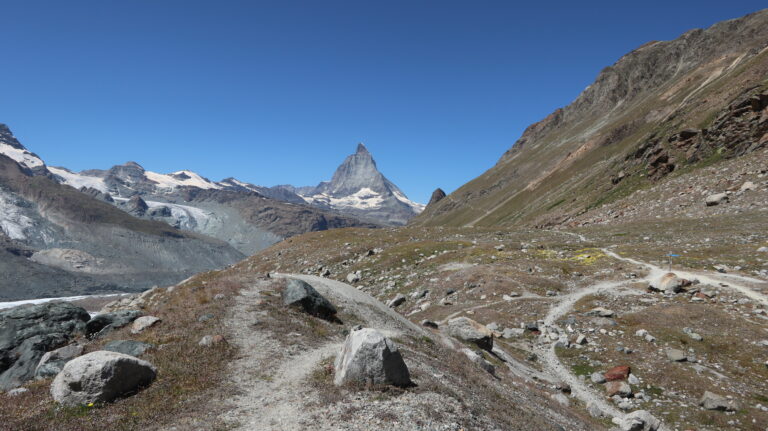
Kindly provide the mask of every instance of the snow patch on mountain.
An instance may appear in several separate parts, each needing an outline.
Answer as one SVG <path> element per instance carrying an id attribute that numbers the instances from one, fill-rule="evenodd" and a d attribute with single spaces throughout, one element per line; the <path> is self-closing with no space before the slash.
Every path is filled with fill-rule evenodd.
<path id="1" fill-rule="evenodd" d="M 79 173 L 75 173 L 63 168 L 55 167 L 48 167 L 49 171 L 63 180 L 63 183 L 79 190 L 83 187 L 90 187 L 105 193 L 108 193 L 108 188 L 103 179 L 99 177 L 84 175 Z"/>
<path id="2" fill-rule="evenodd" d="M 411 200 L 406 197 L 401 191 L 397 190 L 393 190 L 394 197 L 400 201 L 412 207 L 419 213 L 425 209 L 426 205 L 424 204 L 418 203 Z"/>
<path id="3" fill-rule="evenodd" d="M 380 194 L 368 188 L 363 188 L 355 193 L 347 196 L 339 197 L 333 197 L 325 193 L 322 193 L 310 196 L 301 196 L 307 203 L 317 205 L 326 205 L 336 209 L 361 209 L 363 210 L 380 208 L 384 201 L 384 197 Z"/>
<path id="4" fill-rule="evenodd" d="M 44 166 L 44 162 L 32 153 L 25 149 L 21 148 L 16 148 L 6 143 L 0 142 L 0 154 L 3 154 L 9 157 L 21 165 L 30 169 L 37 167 Z"/>
<path id="5" fill-rule="evenodd" d="M 160 191 L 170 192 L 179 187 L 186 186 L 195 187 L 203 189 L 221 189 L 221 186 L 201 176 L 194 172 L 187 170 L 183 170 L 168 174 L 161 174 L 149 171 L 145 171 L 146 178 L 158 184 Z"/>

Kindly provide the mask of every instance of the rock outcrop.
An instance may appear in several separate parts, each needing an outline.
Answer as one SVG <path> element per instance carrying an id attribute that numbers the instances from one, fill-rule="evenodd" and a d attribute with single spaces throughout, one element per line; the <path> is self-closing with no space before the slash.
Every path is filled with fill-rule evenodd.
<path id="1" fill-rule="evenodd" d="M 18 386 L 35 377 L 36 368 L 45 354 L 66 344 L 72 336 L 84 333 L 89 314 L 83 309 L 68 303 L 58 302 L 37 305 L 17 307 L 0 312 L 0 390 L 7 390 Z"/>

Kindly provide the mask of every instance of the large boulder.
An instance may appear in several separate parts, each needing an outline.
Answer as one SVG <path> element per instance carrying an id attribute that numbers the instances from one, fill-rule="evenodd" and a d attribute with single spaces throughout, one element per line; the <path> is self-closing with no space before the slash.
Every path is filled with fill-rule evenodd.
<path id="1" fill-rule="evenodd" d="M 675 274 L 670 272 L 665 274 L 657 281 L 656 285 L 656 289 L 664 292 L 668 294 L 674 294 L 683 291 L 683 288 L 691 285 L 690 281 L 679 277 Z"/>
<path id="2" fill-rule="evenodd" d="M 83 350 L 83 346 L 78 344 L 71 344 L 45 353 L 40 360 L 35 370 L 35 379 L 42 379 L 54 377 L 61 371 L 66 363 L 82 354 Z"/>
<path id="3" fill-rule="evenodd" d="M 87 322 L 86 331 L 87 335 L 97 334 L 97 336 L 103 335 L 111 331 L 126 326 L 144 314 L 138 310 L 121 310 L 112 312 L 100 314 L 94 317 Z"/>
<path id="4" fill-rule="evenodd" d="M 463 341 L 474 343 L 483 350 L 491 351 L 493 347 L 493 333 L 485 326 L 473 320 L 466 317 L 458 317 L 448 321 L 446 328 L 446 333 Z"/>
<path id="5" fill-rule="evenodd" d="M 50 302 L 43 304 L 16 307 L 0 312 L 0 390 L 6 390 L 20 385 L 34 377 L 36 367 L 44 354 L 67 343 L 70 337 L 84 332 L 89 315 L 85 309 L 63 302 Z"/>
<path id="6" fill-rule="evenodd" d="M 334 320 L 337 312 L 336 308 L 327 299 L 321 295 L 309 284 L 301 280 L 295 279 L 289 279 L 282 294 L 282 298 L 285 305 L 298 307 L 310 314 L 328 320 Z"/>
<path id="7" fill-rule="evenodd" d="M 335 368 L 336 372 L 334 382 L 337 386 L 350 382 L 381 384 L 400 386 L 409 386 L 411 383 L 409 371 L 396 345 L 390 340 L 374 329 L 368 328 L 362 328 L 351 332 L 347 337 L 343 346 L 335 362 Z"/>
<path id="8" fill-rule="evenodd" d="M 51 393 L 55 401 L 67 406 L 76 406 L 113 401 L 117 398 L 133 393 L 155 380 L 157 369 L 150 363 L 131 356 L 116 352 L 102 351 L 97 351 L 82 356 L 67 363 L 64 368 L 54 380 L 51 386 Z"/>
<path id="9" fill-rule="evenodd" d="M 141 342 L 133 340 L 115 340 L 109 342 L 104 346 L 103 350 L 121 353 L 136 357 L 140 356 L 149 350 L 155 348 L 153 344 Z"/>

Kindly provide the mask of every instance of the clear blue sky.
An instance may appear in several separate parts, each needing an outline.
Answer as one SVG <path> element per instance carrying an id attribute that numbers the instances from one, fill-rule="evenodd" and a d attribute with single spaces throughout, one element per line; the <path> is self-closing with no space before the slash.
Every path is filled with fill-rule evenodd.
<path id="1" fill-rule="evenodd" d="M 435 186 L 451 191 L 493 165 L 529 124 L 573 100 L 605 66 L 649 40 L 671 40 L 687 30 L 747 14 L 767 5 L 760 1 L 597 1 L 527 2 L 470 0 L 233 1 L 157 0 L 107 1 L 24 0 L 2 2 L 2 49 L 0 122 L 7 123 L 29 149 L 51 164 L 73 169 L 106 168 L 132 159 L 157 172 L 191 169 L 216 181 L 228 176 L 263 185 L 283 184 L 310 185 L 329 178 L 337 165 L 362 141 L 366 143 L 382 171 L 413 199 L 426 202 Z"/>

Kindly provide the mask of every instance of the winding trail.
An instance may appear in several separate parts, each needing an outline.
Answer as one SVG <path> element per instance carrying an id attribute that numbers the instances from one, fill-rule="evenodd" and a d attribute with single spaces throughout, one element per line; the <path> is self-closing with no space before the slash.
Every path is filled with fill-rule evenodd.
<path id="1" fill-rule="evenodd" d="M 572 394 L 586 404 L 592 403 L 597 406 L 605 413 L 614 417 L 623 419 L 627 414 L 618 409 L 601 394 L 597 393 L 562 363 L 556 353 L 556 345 L 560 342 L 567 342 L 568 333 L 556 324 L 558 320 L 571 311 L 578 300 L 586 296 L 599 293 L 621 296 L 640 293 L 627 287 L 638 282 L 656 283 L 665 273 L 673 272 L 679 276 L 691 280 L 697 279 L 700 283 L 734 291 L 764 305 L 768 305 L 768 296 L 755 289 L 768 287 L 767 281 L 739 275 L 715 273 L 710 271 L 692 271 L 676 270 L 670 271 L 649 263 L 622 256 L 607 248 L 599 249 L 611 258 L 646 268 L 648 272 L 646 276 L 639 279 L 608 281 L 585 287 L 557 298 L 558 302 L 551 308 L 545 317 L 539 344 L 535 346 L 534 350 L 542 360 L 543 370 L 571 386 Z M 569 232 L 553 231 L 573 236 L 584 242 L 589 241 L 582 235 Z M 551 332 L 558 334 L 557 339 L 552 341 L 548 336 Z M 668 430 L 663 424 L 659 430 Z M 733 281 L 738 281 L 745 284 L 737 284 Z"/>

